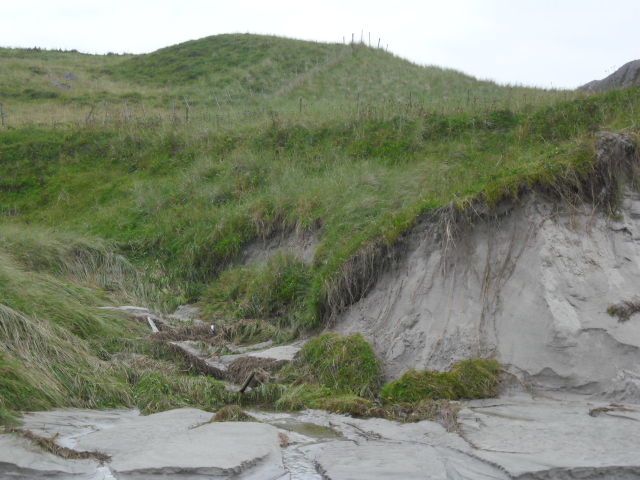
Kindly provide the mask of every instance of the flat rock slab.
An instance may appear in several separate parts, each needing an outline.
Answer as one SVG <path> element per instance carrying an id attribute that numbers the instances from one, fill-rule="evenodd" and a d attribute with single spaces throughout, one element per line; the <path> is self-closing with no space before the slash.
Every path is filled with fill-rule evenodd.
<path id="1" fill-rule="evenodd" d="M 497 466 L 475 457 L 471 446 L 456 433 L 447 431 L 439 423 L 428 421 L 406 424 L 380 419 L 358 419 L 311 410 L 300 416 L 299 420 L 333 428 L 349 442 L 324 443 L 300 448 L 317 464 L 325 479 L 338 480 L 434 479 L 481 480 L 509 479 L 508 475 Z"/>
<path id="2" fill-rule="evenodd" d="M 361 419 L 314 410 L 297 413 L 271 412 L 251 412 L 264 423 L 208 423 L 211 413 L 193 409 L 180 409 L 143 417 L 134 411 L 109 411 L 69 410 L 37 413 L 25 416 L 25 428 L 45 437 L 57 435 L 56 443 L 81 451 L 98 451 L 112 456 L 108 466 L 114 477 L 105 476 L 96 462 L 63 460 L 40 450 L 25 440 L 11 435 L 0 436 L 0 478 L 45 478 L 98 480 L 116 478 L 120 480 L 180 479 L 307 480 L 328 480 L 447 479 L 465 480 L 526 479 L 640 479 L 640 406 L 590 402 L 583 397 L 569 396 L 560 400 L 519 395 L 506 398 L 466 402 L 458 414 L 459 431 L 448 431 L 440 424 L 429 421 L 403 424 L 383 419 Z M 281 448 L 279 433 L 287 434 L 289 447 Z"/>
<path id="3" fill-rule="evenodd" d="M 121 480 L 155 480 L 161 478 L 174 478 L 184 480 L 220 479 L 265 480 L 286 478 L 286 471 L 283 465 L 279 433 L 276 427 L 262 423 L 224 422 L 207 423 L 212 417 L 211 413 L 195 409 L 177 409 L 143 417 L 134 411 L 96 411 L 71 409 L 51 412 L 43 412 L 25 417 L 25 427 L 37 434 L 50 437 L 59 432 L 57 443 L 82 451 L 95 451 L 109 455 L 111 459 L 108 466 L 115 477 Z M 96 463 L 91 461 L 95 472 Z"/>
<path id="4" fill-rule="evenodd" d="M 40 449 L 31 442 L 16 435 L 0 435 L 0 478 L 16 480 L 49 479 L 85 479 L 102 478 L 98 476 L 98 463 L 90 460 L 69 460 L 61 458 Z"/>
<path id="5" fill-rule="evenodd" d="M 466 438 L 477 447 L 475 454 L 478 458 L 497 464 L 515 478 L 640 478 L 640 408 L 635 405 L 617 407 L 600 403 L 538 401 L 519 399 L 482 407 L 480 402 L 472 403 L 472 408 L 459 411 L 458 420 Z"/>
<path id="6" fill-rule="evenodd" d="M 75 449 L 79 438 L 98 431 L 108 429 L 123 423 L 127 423 L 137 420 L 140 416 L 140 412 L 136 410 L 111 409 L 105 410 L 94 410 L 69 408 L 44 412 L 35 412 L 24 415 L 22 419 L 23 428 L 43 437 L 51 438 L 57 435 L 56 443 L 60 446 Z"/>
<path id="7" fill-rule="evenodd" d="M 448 476 L 444 466 L 433 448 L 417 445 L 400 445 L 376 444 L 357 445 L 352 443 L 335 442 L 309 447 L 307 450 L 321 467 L 323 475 L 333 480 L 388 479 L 396 478 L 406 480 L 430 479 L 447 480 Z"/>
<path id="8" fill-rule="evenodd" d="M 457 416 L 462 435 L 447 431 L 439 424 L 428 421 L 406 424 L 380 419 L 359 419 L 316 411 L 305 411 L 297 420 L 332 427 L 349 442 L 327 443 L 303 447 L 304 452 L 317 463 L 324 476 L 332 480 L 381 480 L 391 478 L 435 478 L 468 480 L 493 479 L 640 479 L 640 408 L 636 405 L 616 405 L 588 402 L 575 396 L 570 400 L 535 399 L 523 394 L 510 398 L 468 402 Z"/>
<path id="9" fill-rule="evenodd" d="M 201 314 L 201 310 L 197 306 L 193 305 L 182 305 L 177 307 L 174 313 L 167 316 L 168 318 L 182 322 L 186 322 L 203 323 L 200 319 Z"/>
<path id="10" fill-rule="evenodd" d="M 271 348 L 266 350 L 254 352 L 247 355 L 251 357 L 268 358 L 278 360 L 292 361 L 295 355 L 300 351 L 301 347 L 289 345 Z"/>

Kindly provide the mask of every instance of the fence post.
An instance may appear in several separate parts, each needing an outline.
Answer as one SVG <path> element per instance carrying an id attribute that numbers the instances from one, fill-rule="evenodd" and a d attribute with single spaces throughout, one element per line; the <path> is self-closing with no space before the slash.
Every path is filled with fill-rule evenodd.
<path id="1" fill-rule="evenodd" d="M 6 121 L 4 103 L 0 104 L 1 118 L 1 122 L 2 128 L 6 128 Z"/>
<path id="2" fill-rule="evenodd" d="M 190 106 L 186 98 L 186 96 L 183 97 L 186 104 L 188 110 L 187 111 L 187 119 L 188 117 L 189 113 L 192 113 L 191 110 Z"/>
<path id="3" fill-rule="evenodd" d="M 85 124 L 88 124 L 91 117 L 96 107 L 94 105 L 88 115 L 85 120 Z"/>

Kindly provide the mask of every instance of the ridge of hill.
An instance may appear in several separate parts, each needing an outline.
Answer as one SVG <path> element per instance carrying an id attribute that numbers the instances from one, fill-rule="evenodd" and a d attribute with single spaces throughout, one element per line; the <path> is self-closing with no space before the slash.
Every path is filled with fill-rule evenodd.
<path id="1" fill-rule="evenodd" d="M 88 120 L 105 121 L 110 118 L 175 117 L 183 118 L 188 108 L 192 118 L 221 113 L 243 115 L 249 110 L 304 110 L 325 116 L 361 105 L 395 102 L 436 108 L 446 111 L 480 111 L 490 108 L 523 108 L 527 105 L 547 105 L 559 99 L 568 100 L 575 96 L 574 92 L 545 90 L 518 86 L 502 86 L 490 81 L 482 81 L 452 69 L 417 65 L 383 50 L 359 44 L 331 44 L 248 34 L 227 34 L 194 40 L 141 55 L 96 55 L 35 49 L 0 49 L 0 97 L 4 104 L 9 125 L 82 123 Z"/>

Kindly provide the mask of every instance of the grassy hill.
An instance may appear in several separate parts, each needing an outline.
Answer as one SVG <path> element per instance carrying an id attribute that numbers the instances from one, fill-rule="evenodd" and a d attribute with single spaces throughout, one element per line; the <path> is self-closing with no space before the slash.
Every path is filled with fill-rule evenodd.
<path id="1" fill-rule="evenodd" d="M 177 45 L 143 55 L 91 55 L 68 51 L 45 51 L 37 49 L 0 49 L 0 100 L 5 104 L 9 125 L 55 125 L 80 124 L 86 121 L 101 122 L 126 118 L 185 118 L 188 101 L 191 118 L 207 118 L 215 114 L 241 118 L 246 123 L 246 112 L 272 110 L 299 111 L 301 98 L 305 114 L 325 116 L 357 109 L 366 104 L 410 103 L 447 112 L 510 108 L 520 109 L 527 105 L 544 105 L 557 100 L 573 98 L 575 93 L 499 85 L 489 81 L 481 81 L 455 70 L 415 65 L 383 50 L 359 44 L 326 44 L 267 36 L 234 34 L 214 36 Z"/>
<path id="2" fill-rule="evenodd" d="M 367 291 L 401 236 L 422 218 L 453 205 L 463 209 L 478 199 L 491 205 L 534 185 L 550 185 L 588 196 L 583 182 L 594 168 L 594 133 L 602 128 L 637 133 L 638 88 L 595 95 L 511 87 L 478 80 L 453 70 L 418 66 L 383 51 L 361 45 L 324 44 L 254 35 L 220 35 L 163 49 L 148 55 L 96 56 L 79 53 L 0 49 L 0 101 L 4 102 L 9 128 L 0 130 L 0 257 L 3 323 L 0 368 L 9 373 L 0 385 L 0 407 L 14 411 L 28 395 L 39 400 L 24 409 L 68 405 L 137 405 L 146 409 L 153 401 L 153 389 L 136 393 L 127 378 L 134 371 L 156 375 L 170 356 L 138 341 L 140 330 L 94 308 L 101 303 L 136 302 L 168 310 L 184 302 L 200 302 L 210 320 L 233 326 L 246 341 L 271 338 L 280 342 L 323 325 Z M 317 237 L 319 245 L 310 265 L 287 255 L 275 256 L 265 264 L 240 265 L 241 252 L 256 240 L 305 232 Z M 76 338 L 78 353 L 63 362 L 87 376 L 106 375 L 115 387 L 108 391 L 82 392 L 57 373 L 60 352 Z M 174 366 L 162 389 L 175 389 L 180 404 L 191 404 L 218 384 L 185 379 Z M 34 371 L 18 331 L 24 326 L 49 329 L 34 343 L 62 342 L 56 350 L 40 349 L 44 363 Z M 149 359 L 144 367 L 116 362 L 122 352 Z M 118 257 L 117 282 L 103 279 Z M 50 252 L 47 261 L 30 258 L 39 251 Z M 117 400 L 118 387 L 127 394 Z"/>

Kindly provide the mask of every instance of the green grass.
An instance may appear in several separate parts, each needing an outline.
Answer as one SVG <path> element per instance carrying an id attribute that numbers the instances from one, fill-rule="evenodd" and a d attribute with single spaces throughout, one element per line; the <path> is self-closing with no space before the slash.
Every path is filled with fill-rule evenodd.
<path id="1" fill-rule="evenodd" d="M 105 288 L 116 290 L 120 299 L 127 295 L 119 287 L 124 285 L 123 274 L 129 267 L 125 261 L 116 257 L 98 242 L 92 244 L 90 239 L 77 239 L 71 244 L 62 243 L 64 238 L 53 231 L 23 227 L 15 228 L 3 228 L 0 243 L 0 354 L 0 364 L 3 374 L 0 378 L 0 407 L 9 410 L 39 409 L 70 405 L 82 407 L 117 406 L 130 400 L 122 386 L 126 382 L 122 369 L 101 361 L 92 353 L 91 340 L 136 335 L 139 329 L 114 314 L 95 308 L 112 302 L 104 292 Z"/>
<path id="2" fill-rule="evenodd" d="M 225 271 L 216 281 L 212 283 L 202 295 L 201 302 L 204 306 L 204 312 L 224 320 L 231 316 L 235 319 L 265 319 L 275 327 L 277 332 L 286 332 L 295 329 L 308 327 L 308 319 L 301 318 L 304 313 L 304 305 L 301 303 L 310 286 L 311 272 L 308 266 L 290 254 L 278 253 L 267 260 L 266 264 L 249 267 L 238 267 Z"/>
<path id="3" fill-rule="evenodd" d="M 120 123 L 134 119 L 156 122 L 184 121 L 190 108 L 189 118 L 212 120 L 228 124 L 243 123 L 258 114 L 273 110 L 291 112 L 298 110 L 301 97 L 305 114 L 333 117 L 338 113 L 368 111 L 375 105 L 395 108 L 409 103 L 445 113 L 462 110 L 479 112 L 487 109 L 504 108 L 520 110 L 527 105 L 547 105 L 558 100 L 574 98 L 575 92 L 536 89 L 518 86 L 501 86 L 489 81 L 481 81 L 452 69 L 417 65 L 382 50 L 361 45 L 328 44 L 260 35 L 229 34 L 209 37 L 172 46 L 144 55 L 90 55 L 72 51 L 48 51 L 37 49 L 0 49 L 0 101 L 4 102 L 9 126 L 44 125 L 60 128 L 82 124 L 86 121 Z M 63 79 L 64 73 L 73 73 L 77 78 L 73 80 Z M 72 89 L 62 89 L 51 82 L 68 85 Z"/>
<path id="4" fill-rule="evenodd" d="M 477 200 L 492 206 L 531 187 L 589 201 L 600 167 L 594 163 L 597 130 L 625 131 L 637 139 L 640 90 L 633 88 L 596 95 L 496 85 L 447 69 L 420 66 L 365 45 L 326 44 L 254 35 L 220 35 L 171 47 L 146 55 L 96 55 L 33 49 L 0 49 L 0 101 L 5 107 L 8 128 L 0 131 L 0 329 L 0 412 L 61 406 L 137 405 L 147 412 L 189 404 L 270 403 L 325 406 L 324 388 L 330 391 L 337 411 L 360 410 L 358 398 L 376 395 L 374 357 L 349 373 L 327 363 L 330 357 L 351 368 L 348 357 L 340 357 L 341 348 L 367 350 L 361 341 L 322 337 L 301 366 L 317 383 L 298 387 L 266 386 L 243 398 L 222 397 L 216 382 L 183 375 L 177 358 L 140 340 L 142 328 L 95 307 L 113 303 L 135 303 L 166 311 L 186 302 L 199 302 L 208 319 L 228 325 L 231 339 L 242 343 L 271 339 L 281 342 L 323 326 L 368 292 L 405 234 L 420 221 L 452 207 L 464 210 Z M 261 263 L 242 264 L 243 251 L 275 237 L 315 237 L 318 246 L 309 264 L 291 254 L 277 254 Z M 77 76 L 69 90 L 52 85 L 67 71 Z M 613 182 L 607 205 L 598 206 L 614 211 L 619 183 Z M 612 172 L 617 179 L 638 166 Z M 185 97 L 191 109 L 187 123 Z"/>
<path id="5" fill-rule="evenodd" d="M 429 370 L 419 371 L 411 369 L 405 373 L 398 379 L 385 385 L 380 392 L 380 399 L 386 404 L 407 403 L 413 403 L 425 400 L 453 400 L 491 398 L 498 396 L 498 390 L 501 372 L 499 363 L 495 360 L 471 359 L 455 363 L 449 372 L 438 372 Z"/>
<path id="6" fill-rule="evenodd" d="M 308 341 L 302 348 L 290 366 L 286 368 L 285 375 L 291 378 L 308 377 L 321 386 L 337 394 L 351 394 L 362 397 L 373 397 L 379 388 L 381 376 L 380 365 L 370 344 L 359 334 L 348 336 L 343 336 L 333 333 L 326 333 Z"/>

